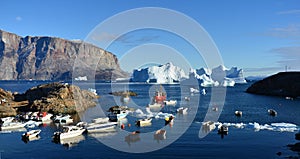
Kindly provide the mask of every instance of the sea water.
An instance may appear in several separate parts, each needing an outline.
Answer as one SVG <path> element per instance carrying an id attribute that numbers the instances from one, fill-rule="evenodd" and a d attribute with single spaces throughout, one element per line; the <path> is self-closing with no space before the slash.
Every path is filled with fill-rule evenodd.
<path id="1" fill-rule="evenodd" d="M 204 119 L 209 107 L 211 99 L 211 89 L 206 87 L 207 95 L 196 94 L 192 94 L 188 91 L 190 86 L 174 85 L 163 85 L 164 90 L 167 92 L 167 99 L 177 100 L 177 106 L 166 106 L 158 112 L 150 112 L 146 110 L 146 106 L 151 102 L 151 98 L 154 93 L 150 90 L 156 89 L 157 85 L 145 84 L 119 84 L 116 86 L 109 83 L 95 83 L 93 85 L 100 96 L 98 105 L 80 114 L 81 120 L 89 121 L 93 118 L 99 117 L 98 114 L 105 114 L 107 109 L 111 106 L 121 104 L 119 98 L 108 94 L 113 90 L 117 89 L 121 91 L 125 89 L 136 92 L 138 96 L 132 97 L 128 106 L 135 108 L 134 112 L 128 115 L 126 121 L 124 130 L 119 128 L 116 132 L 95 136 L 88 134 L 84 134 L 76 139 L 76 141 L 66 144 L 59 144 L 52 142 L 52 134 L 59 129 L 53 124 L 43 125 L 38 128 L 42 130 L 40 139 L 24 143 L 21 139 L 22 132 L 4 132 L 0 133 L 0 157 L 5 159 L 10 158 L 36 158 L 40 159 L 47 158 L 173 158 L 248 158 L 284 158 L 292 156 L 299 156 L 298 153 L 290 150 L 286 145 L 298 143 L 295 139 L 295 133 L 299 130 L 300 120 L 300 99 L 288 100 L 278 97 L 263 96 L 245 93 L 245 90 L 249 87 L 251 83 L 226 88 L 226 96 L 223 109 L 219 109 L 220 115 L 216 124 L 225 124 L 229 126 L 229 134 L 224 136 L 219 135 L 216 129 L 209 133 L 204 138 L 199 138 L 199 133 Z M 0 87 L 10 91 L 23 93 L 28 89 L 36 85 L 49 82 L 27 81 L 20 82 L 10 81 L 0 82 Z M 151 126 L 141 128 L 134 125 L 135 120 L 148 115 L 154 116 Z M 120 134 L 127 135 L 136 130 L 141 131 L 141 139 L 135 142 L 127 142 Z M 167 130 L 166 139 L 158 141 L 154 140 L 152 135 L 147 138 L 147 133 L 152 134 L 158 129 L 163 129 Z M 175 117 L 173 126 L 164 126 L 164 117 L 172 113 Z M 176 109 L 180 106 L 189 107 L 188 114 L 184 115 L 176 114 Z M 267 109 L 275 109 L 278 113 L 276 117 L 268 116 Z M 79 83 L 81 88 L 87 89 L 91 86 L 90 83 Z M 242 117 L 237 117 L 233 114 L 237 109 L 243 112 Z M 149 150 L 157 148 L 156 150 L 149 152 L 141 152 L 147 148 L 147 144 Z M 187 101 L 183 100 L 185 96 L 191 97 L 191 101 Z M 119 145 L 119 147 L 109 146 L 109 142 L 115 142 L 110 145 Z M 200 99 L 197 103 L 193 102 L 193 99 Z M 184 130 L 182 134 L 177 132 Z M 141 147 L 145 147 L 145 149 L 138 149 Z M 154 117 L 159 115 L 159 119 Z M 281 155 L 276 154 L 281 151 Z M 131 124 L 130 128 L 127 124 Z"/>

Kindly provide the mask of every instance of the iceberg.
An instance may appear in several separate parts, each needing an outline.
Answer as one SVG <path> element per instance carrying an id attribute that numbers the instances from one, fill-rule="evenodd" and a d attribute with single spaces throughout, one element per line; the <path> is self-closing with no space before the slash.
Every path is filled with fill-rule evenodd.
<path id="1" fill-rule="evenodd" d="M 152 66 L 145 68 L 141 69 L 137 69 L 133 71 L 132 77 L 130 79 L 131 82 L 138 82 L 153 83 L 168 84 L 177 83 L 181 81 L 182 79 L 186 79 L 188 78 L 185 73 L 181 68 L 174 65 L 170 62 L 163 65 L 156 66 Z"/>
<path id="2" fill-rule="evenodd" d="M 76 77 L 75 80 L 76 81 L 87 81 L 87 76 L 78 76 L 80 77 Z"/>
<path id="3" fill-rule="evenodd" d="M 245 79 L 243 74 L 243 70 L 236 67 L 232 67 L 231 69 L 227 69 L 225 66 L 221 65 L 217 67 L 212 69 L 205 68 L 195 69 L 191 69 L 189 75 L 189 79 L 197 79 L 201 86 L 203 87 L 222 86 L 226 87 L 229 86 L 233 86 L 237 83 L 241 84 L 246 83 L 247 83 Z"/>

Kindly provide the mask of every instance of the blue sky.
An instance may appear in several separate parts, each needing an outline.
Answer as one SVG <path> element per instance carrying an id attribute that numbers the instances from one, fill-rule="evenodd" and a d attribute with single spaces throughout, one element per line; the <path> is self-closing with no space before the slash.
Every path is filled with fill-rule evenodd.
<path id="1" fill-rule="evenodd" d="M 51 36 L 69 39 L 78 39 L 85 40 L 88 35 L 103 21 L 121 12 L 131 9 L 143 7 L 160 7 L 170 9 L 182 13 L 198 22 L 208 33 L 215 43 L 218 48 L 225 65 L 228 67 L 236 66 L 244 69 L 246 76 L 251 75 L 266 75 L 275 73 L 279 71 L 284 71 L 286 65 L 289 70 L 300 70 L 300 0 L 265 0 L 261 1 L 257 0 L 248 1 L 234 0 L 223 1 L 219 0 L 202 0 L 204 1 L 192 0 L 188 1 L 182 0 L 167 1 L 163 0 L 152 1 L 146 0 L 134 0 L 122 1 L 110 0 L 104 1 L 91 0 L 87 1 L 71 0 L 55 0 L 49 1 L 29 0 L 25 1 L 17 0 L 5 0 L 1 2 L 0 17 L 0 29 L 23 36 Z M 136 54 L 141 51 L 146 55 L 161 51 L 172 52 L 176 52 L 182 55 L 192 67 L 196 68 L 205 67 L 205 59 L 195 53 L 195 50 L 185 41 L 176 35 L 158 30 L 139 30 L 125 34 L 114 42 L 111 46 L 106 49 L 117 55 L 120 59 L 121 65 L 126 70 L 130 70 L 129 64 L 121 63 L 127 61 L 123 57 L 129 52 Z M 114 35 L 103 35 L 102 39 L 106 37 L 110 37 Z M 149 45 L 155 47 L 149 50 Z M 99 47 L 102 47 L 99 42 Z"/>

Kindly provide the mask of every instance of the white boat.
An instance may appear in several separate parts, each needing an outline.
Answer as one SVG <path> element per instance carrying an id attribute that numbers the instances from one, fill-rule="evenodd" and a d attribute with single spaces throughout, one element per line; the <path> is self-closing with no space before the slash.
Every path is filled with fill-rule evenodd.
<path id="1" fill-rule="evenodd" d="M 187 112 L 188 108 L 186 107 L 187 108 L 181 107 L 177 109 L 177 113 L 182 114 L 187 114 Z"/>
<path id="2" fill-rule="evenodd" d="M 144 119 L 141 119 L 137 121 L 136 120 L 136 125 L 141 126 L 139 127 L 147 126 L 151 125 L 152 118 L 148 118 Z"/>
<path id="3" fill-rule="evenodd" d="M 86 128 L 88 133 L 106 132 L 109 132 L 115 129 L 115 127 L 117 124 L 117 122 L 108 122 L 106 123 L 92 123 L 88 124 Z"/>
<path id="4" fill-rule="evenodd" d="M 41 131 L 40 129 L 35 129 L 37 130 L 31 130 L 27 132 L 22 134 L 22 139 L 29 140 L 33 138 L 37 138 L 39 135 Z"/>
<path id="5" fill-rule="evenodd" d="M 54 115 L 46 112 L 39 112 L 38 114 L 37 112 L 36 120 L 39 121 L 43 122 L 43 123 L 47 122 L 51 122 L 51 120 L 52 122 L 51 117 Z"/>
<path id="6" fill-rule="evenodd" d="M 73 123 L 73 120 L 70 115 L 65 115 L 63 116 L 58 116 L 54 119 L 54 123 L 65 124 L 69 124 Z"/>
<path id="7" fill-rule="evenodd" d="M 174 106 L 177 104 L 177 100 L 171 100 L 167 101 L 164 101 L 165 105 Z"/>
<path id="8" fill-rule="evenodd" d="M 7 117 L 3 118 L 0 118 L 1 122 L 0 120 L 0 124 L 2 121 L 3 126 L 5 124 L 7 124 L 11 122 L 16 118 L 13 117 Z"/>
<path id="9" fill-rule="evenodd" d="M 208 122 L 203 122 L 202 125 L 202 130 L 206 132 L 209 132 L 215 129 L 216 128 L 215 123 L 216 122 L 210 121 L 206 121 Z"/>
<path id="10" fill-rule="evenodd" d="M 190 93 L 199 93 L 200 91 L 198 89 L 194 88 L 190 88 Z"/>
<path id="11" fill-rule="evenodd" d="M 235 115 L 239 117 L 243 116 L 242 115 L 242 111 L 235 111 Z"/>
<path id="12" fill-rule="evenodd" d="M 10 123 L 2 124 L 2 126 L 0 128 L 1 131 L 12 130 L 13 129 L 17 129 L 24 128 L 26 124 L 25 123 L 17 122 L 8 122 Z"/>
<path id="13" fill-rule="evenodd" d="M 168 116 L 166 116 L 165 119 L 165 125 L 171 124 L 169 125 L 172 126 L 173 124 L 174 118 L 176 118 L 172 115 Z"/>
<path id="14" fill-rule="evenodd" d="M 59 140 L 69 138 L 75 137 L 80 135 L 86 130 L 82 127 L 72 126 L 64 126 L 61 132 L 55 132 L 53 136 L 54 140 Z"/>
<path id="15" fill-rule="evenodd" d="M 102 117 L 98 118 L 92 119 L 92 122 L 95 123 L 105 123 L 109 122 L 109 118 L 107 117 Z"/>
<path id="16" fill-rule="evenodd" d="M 165 140 L 166 138 L 166 130 L 160 129 L 161 130 L 157 130 L 154 134 L 154 139 L 157 140 Z"/>
<path id="17" fill-rule="evenodd" d="M 152 104 L 148 104 L 148 107 L 151 108 L 161 108 L 162 106 L 162 104 L 158 103 L 154 103 Z"/>
<path id="18" fill-rule="evenodd" d="M 127 107 L 125 106 L 115 106 L 111 107 L 108 111 L 110 112 L 108 115 L 109 120 L 112 121 L 118 121 L 122 119 L 126 118 L 126 116 L 127 116 L 129 112 Z"/>
<path id="19" fill-rule="evenodd" d="M 69 148 L 72 147 L 76 146 L 78 143 L 86 139 L 85 138 L 83 135 L 79 135 L 79 136 L 68 138 L 62 139 L 60 140 L 60 144 L 62 144 L 64 146 Z"/>

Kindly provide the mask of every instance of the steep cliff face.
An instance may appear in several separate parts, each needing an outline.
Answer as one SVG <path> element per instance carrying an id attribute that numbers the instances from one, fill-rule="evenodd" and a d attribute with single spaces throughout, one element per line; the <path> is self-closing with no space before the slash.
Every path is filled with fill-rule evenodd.
<path id="1" fill-rule="evenodd" d="M 99 80 L 111 80 L 111 78 L 125 77 L 126 73 L 121 70 L 119 66 L 118 59 L 113 54 L 88 43 L 71 41 L 52 37 L 32 37 L 28 36 L 23 38 L 17 35 L 0 30 L 0 76 L 1 80 L 31 79 L 36 80 L 67 80 L 80 76 L 87 76 L 88 79 L 92 79 L 96 77 Z"/>

